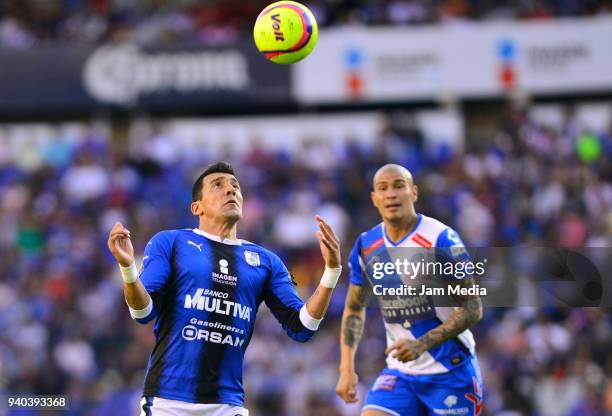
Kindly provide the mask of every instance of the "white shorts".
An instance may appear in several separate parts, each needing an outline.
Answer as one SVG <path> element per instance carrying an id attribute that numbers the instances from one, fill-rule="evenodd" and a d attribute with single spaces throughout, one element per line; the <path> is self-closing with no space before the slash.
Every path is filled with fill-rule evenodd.
<path id="1" fill-rule="evenodd" d="M 140 416 L 249 416 L 248 410 L 242 407 L 225 404 L 207 404 L 191 403 L 155 397 L 148 401 L 144 396 L 140 403 Z"/>

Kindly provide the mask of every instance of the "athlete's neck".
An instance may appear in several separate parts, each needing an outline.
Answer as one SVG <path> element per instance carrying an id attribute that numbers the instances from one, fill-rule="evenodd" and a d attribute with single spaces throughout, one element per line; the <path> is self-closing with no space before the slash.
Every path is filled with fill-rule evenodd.
<path id="1" fill-rule="evenodd" d="M 418 214 L 413 211 L 410 215 L 398 221 L 384 221 L 385 230 L 387 234 L 388 238 L 395 242 L 399 241 L 411 232 L 413 231 L 418 221 Z"/>
<path id="2" fill-rule="evenodd" d="M 227 239 L 233 240 L 237 240 L 237 223 L 235 222 L 230 223 L 226 222 L 219 222 L 201 217 L 200 216 L 199 229 L 207 233 L 217 236 L 222 240 Z"/>

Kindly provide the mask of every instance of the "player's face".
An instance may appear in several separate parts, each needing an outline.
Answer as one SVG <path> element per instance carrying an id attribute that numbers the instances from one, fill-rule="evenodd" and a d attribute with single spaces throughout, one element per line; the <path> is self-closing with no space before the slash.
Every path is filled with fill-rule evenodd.
<path id="1" fill-rule="evenodd" d="M 243 199 L 239 183 L 233 175 L 225 173 L 215 173 L 209 175 L 204 178 L 202 192 L 202 196 L 201 200 L 197 202 L 200 214 L 206 216 L 232 222 L 238 221 L 242 216 L 242 209 Z"/>
<path id="2" fill-rule="evenodd" d="M 378 210 L 383 219 L 390 222 L 400 221 L 411 215 L 414 211 L 414 203 L 417 199 L 417 187 L 413 185 L 411 180 L 401 173 L 392 171 L 390 172 L 383 172 L 377 175 L 374 184 L 374 190 L 371 194 L 372 201 Z"/>

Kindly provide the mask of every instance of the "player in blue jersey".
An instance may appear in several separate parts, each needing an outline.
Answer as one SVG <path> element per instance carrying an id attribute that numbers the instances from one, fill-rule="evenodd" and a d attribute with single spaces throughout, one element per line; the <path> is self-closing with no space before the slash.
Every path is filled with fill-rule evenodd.
<path id="1" fill-rule="evenodd" d="M 482 382 L 476 357 L 474 338 L 468 329 L 482 318 L 482 303 L 477 295 L 455 296 L 456 306 L 441 307 L 436 305 L 431 296 L 416 294 L 412 295 L 388 293 L 380 296 L 380 287 L 377 294 L 384 320 L 387 337 L 387 366 L 374 383 L 365 399 L 361 416 L 479 415 L 482 411 Z M 395 247 L 406 247 L 405 251 L 436 252 L 434 257 L 439 261 L 448 260 L 453 265 L 469 260 L 469 256 L 456 232 L 435 219 L 416 213 L 414 205 L 417 199 L 417 190 L 409 171 L 401 166 L 391 164 L 381 167 L 374 177 L 372 200 L 384 221 L 358 237 L 349 259 L 350 284 L 342 321 L 340 375 L 336 390 L 337 394 L 348 403 L 356 402 L 358 377 L 354 365 L 355 355 L 363 331 L 366 305 L 371 292 L 382 282 L 392 285 L 406 280 L 390 268 L 386 270 L 391 273 L 382 279 L 375 275 L 377 266 L 398 253 Z M 452 279 L 455 283 L 467 288 L 474 284 L 473 279 Z"/>
<path id="2" fill-rule="evenodd" d="M 317 329 L 326 311 L 341 270 L 340 244 L 333 230 L 323 219 L 316 216 L 320 230 L 316 233 L 326 268 L 318 287 L 305 304 L 297 294 L 290 274 L 278 256 L 262 247 L 237 238 L 237 222 L 241 219 L 243 199 L 240 186 L 230 165 L 222 162 L 208 167 L 193 184 L 191 210 L 199 219 L 199 228 L 162 231 L 155 235 L 145 246 L 142 271 L 138 276 L 129 231 L 118 222 L 109 233 L 108 246 L 120 266 L 124 284 L 124 294 L 132 317 L 143 324 L 154 319 L 155 346 L 150 356 L 144 386 L 141 416 L 164 416 L 192 415 L 205 416 L 232 416 L 249 415 L 243 404 L 242 366 L 244 354 L 252 335 L 257 309 L 262 301 L 266 303 L 289 336 L 299 342 L 308 341 Z"/>

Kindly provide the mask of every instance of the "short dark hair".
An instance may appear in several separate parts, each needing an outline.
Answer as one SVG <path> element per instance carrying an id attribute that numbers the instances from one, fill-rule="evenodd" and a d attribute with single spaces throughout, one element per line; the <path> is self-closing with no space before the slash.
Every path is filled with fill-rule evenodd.
<path id="1" fill-rule="evenodd" d="M 233 168 L 230 163 L 221 161 L 223 162 L 218 162 L 208 165 L 204 171 L 196 180 L 193 185 L 192 190 L 192 202 L 200 200 L 202 196 L 202 191 L 203 181 L 205 177 L 211 174 L 216 173 L 225 173 L 230 174 L 235 176 L 235 172 Z"/>

